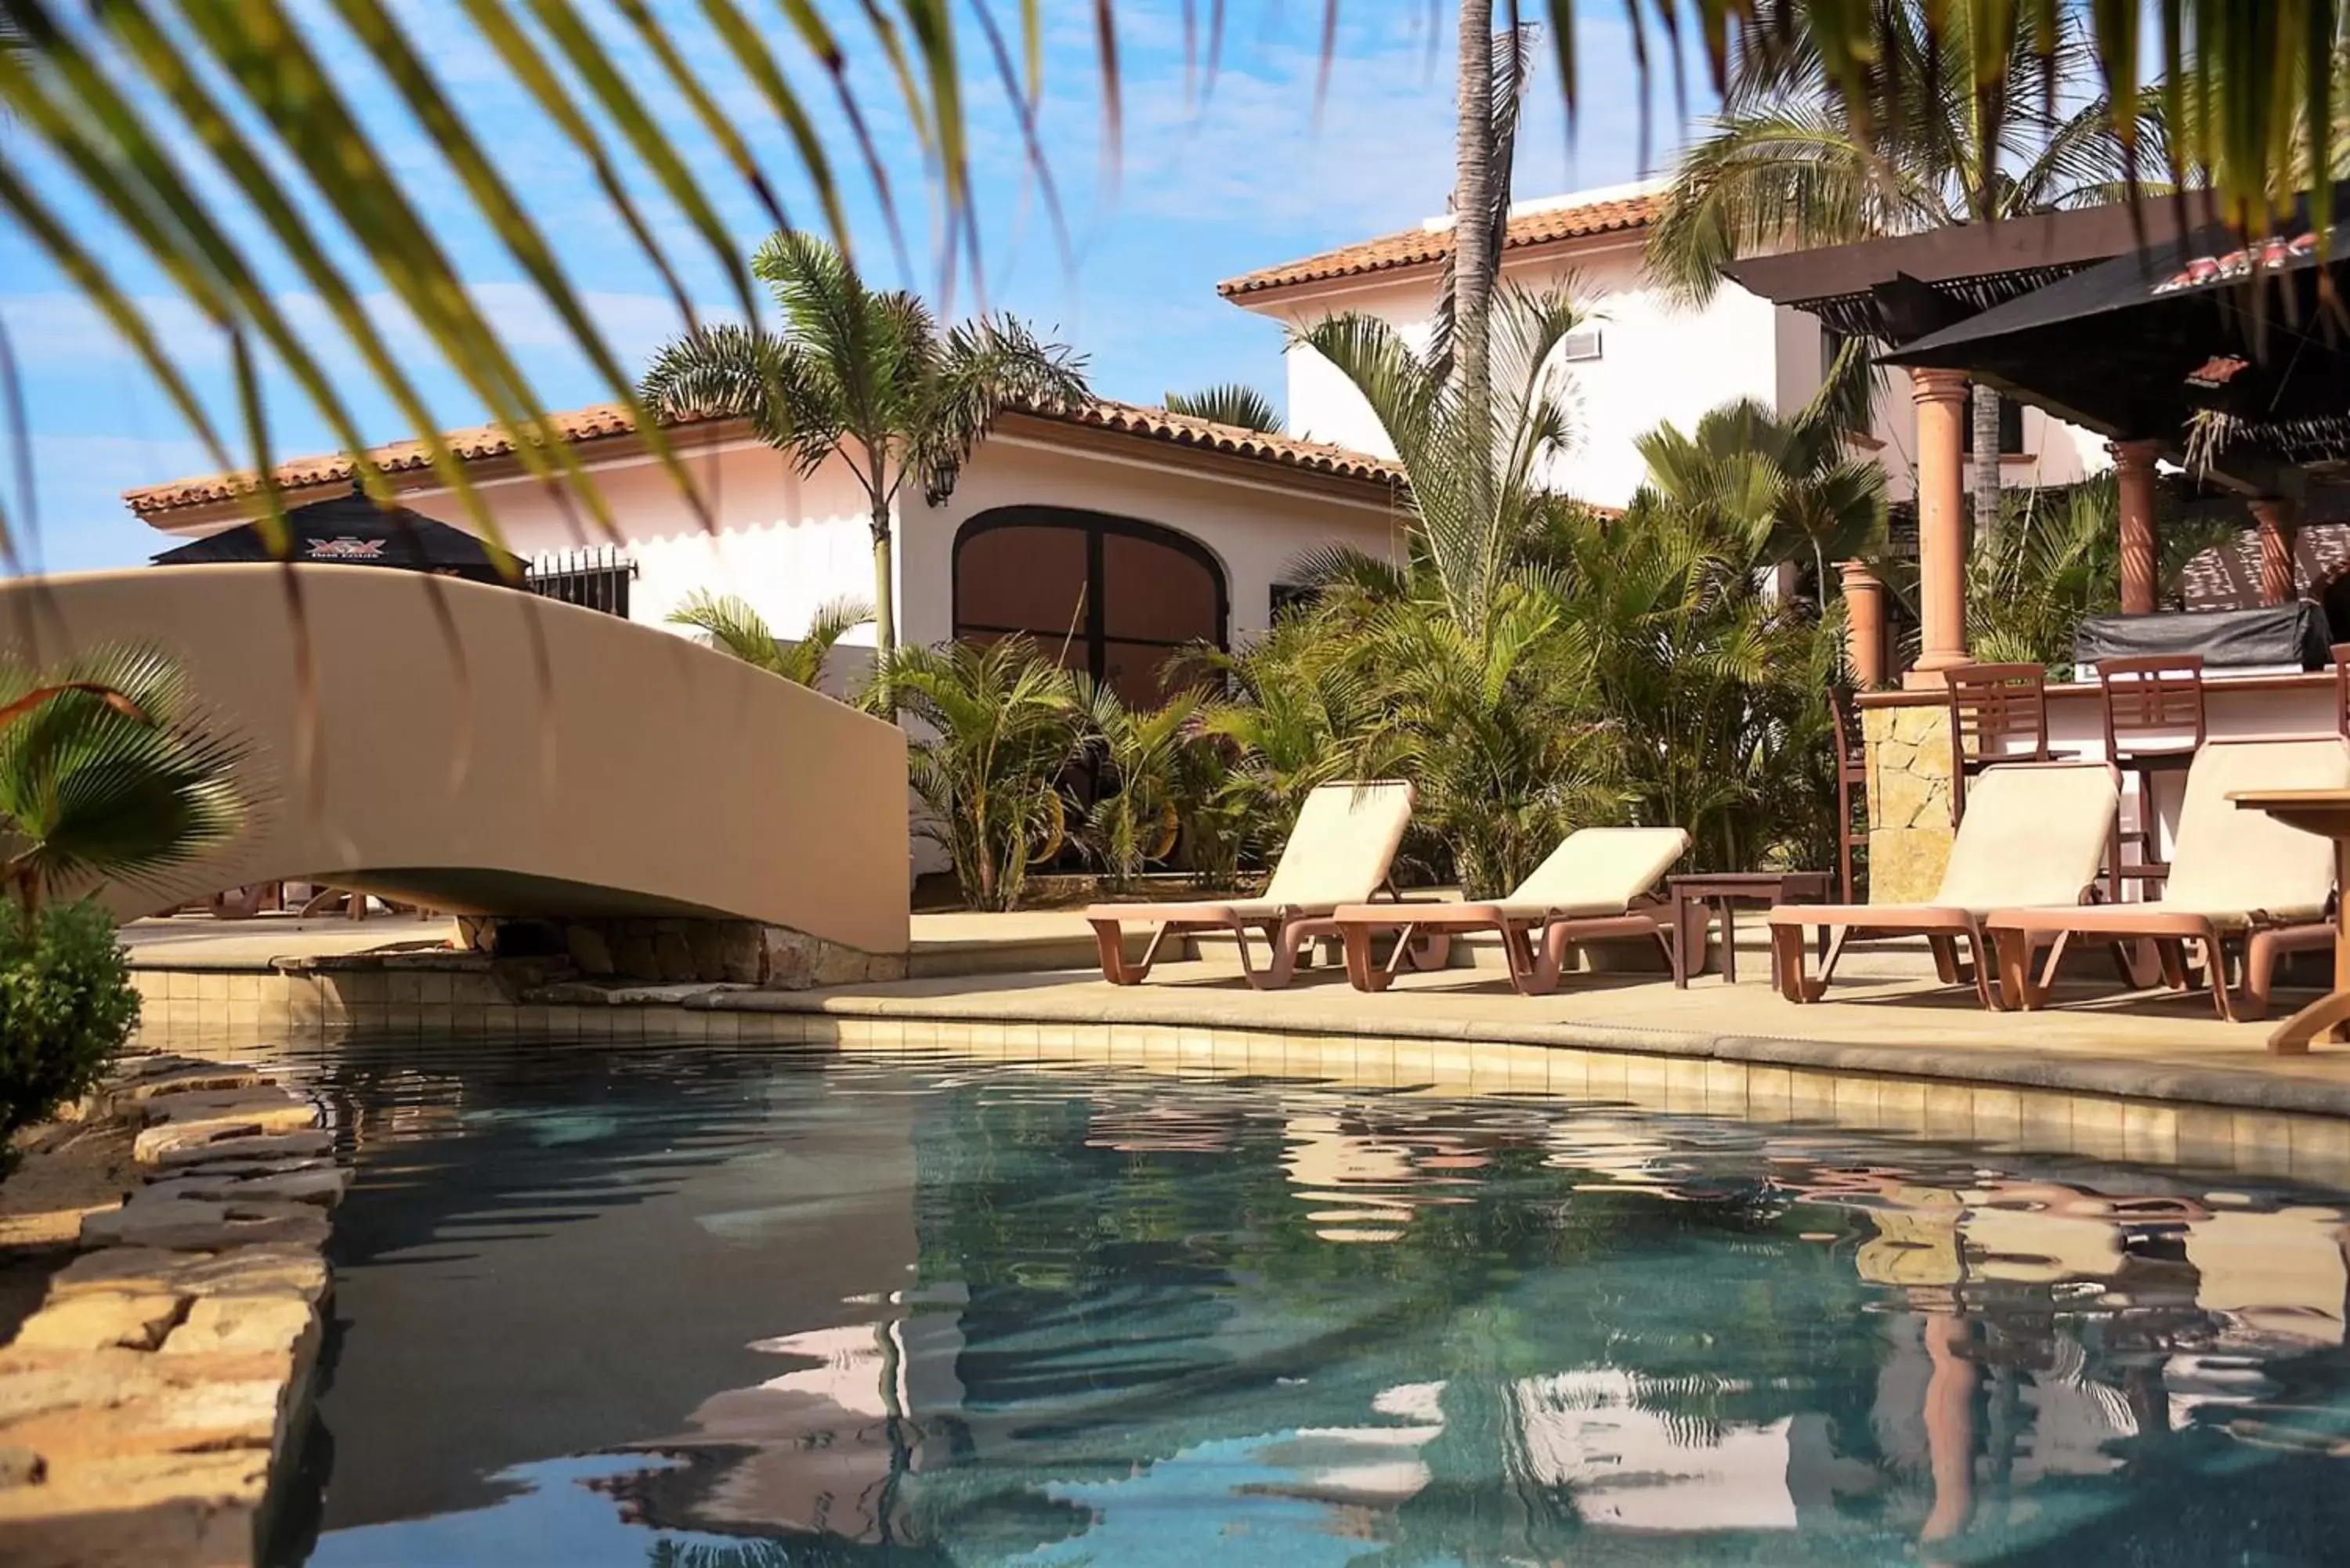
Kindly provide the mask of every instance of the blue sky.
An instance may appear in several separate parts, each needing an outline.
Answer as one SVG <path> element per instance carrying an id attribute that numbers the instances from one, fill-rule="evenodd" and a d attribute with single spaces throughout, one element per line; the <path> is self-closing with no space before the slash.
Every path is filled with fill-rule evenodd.
<path id="1" fill-rule="evenodd" d="M 1089 0 L 1046 0 L 1045 85 L 1037 126 L 1069 222 L 1069 265 L 1051 235 L 1016 121 L 975 27 L 964 33 L 983 270 L 955 284 L 952 306 L 1013 309 L 1085 351 L 1097 390 L 1132 401 L 1227 379 L 1281 392 L 1278 329 L 1218 299 L 1213 286 L 1232 274 L 1409 225 L 1442 208 L 1450 182 L 1452 57 L 1448 8 L 1421 0 L 1343 0 L 1327 98 L 1316 108 L 1322 0 L 1229 0 L 1221 69 L 1204 102 L 1185 57 L 1183 0 L 1121 0 L 1122 140 L 1109 155 Z M 50 570 L 134 563 L 161 544 L 120 504 L 120 490 L 213 467 L 138 363 L 21 234 L 0 228 L 0 309 L 20 367 L 29 418 L 41 563 Z M 452 0 L 395 0 L 446 91 L 528 207 L 615 348 L 632 368 L 680 326 L 679 315 L 567 142 L 513 88 Z M 452 179 L 438 154 L 317 0 L 293 8 L 550 409 L 603 400 L 608 394 L 500 243 L 444 197 Z M 1584 107 L 1570 150 L 1556 78 L 1545 58 L 1521 145 L 1516 190 L 1522 199 L 1639 176 L 1638 86 L 1614 8 L 1592 7 L 1584 30 Z M 819 0 L 850 42 L 850 70 L 889 171 L 914 260 L 900 275 L 879 205 L 850 155 L 843 170 L 853 241 L 868 271 L 941 296 L 920 151 L 849 0 Z M 102 254 L 232 429 L 227 350 L 212 328 L 24 146 L 26 166 Z M 681 0 L 655 5 L 765 163 L 795 222 L 815 219 L 809 187 L 763 102 Z M 630 66 L 746 251 L 767 229 L 762 213 L 606 7 L 581 6 Z M 290 320 L 317 326 L 314 343 L 371 441 L 411 433 L 323 327 L 323 311 L 289 272 L 275 281 Z M 438 369 L 356 254 L 343 253 L 443 426 L 479 422 L 483 411 L 456 378 Z M 628 171 L 700 308 L 728 315 L 726 287 L 682 221 Z M 273 379 L 269 433 L 279 457 L 333 449 L 328 425 L 278 376 Z M 1669 79 L 1650 84 L 1657 157 L 1680 134 Z M 13 511 L 22 481 L 14 451 L 1 453 Z M 814 103 L 830 95 L 814 72 L 794 72 Z M 819 120 L 845 154 L 852 146 L 828 110 Z M 781 13 L 753 0 L 744 12 L 771 24 Z M 993 0 L 1008 26 L 1018 7 Z"/>

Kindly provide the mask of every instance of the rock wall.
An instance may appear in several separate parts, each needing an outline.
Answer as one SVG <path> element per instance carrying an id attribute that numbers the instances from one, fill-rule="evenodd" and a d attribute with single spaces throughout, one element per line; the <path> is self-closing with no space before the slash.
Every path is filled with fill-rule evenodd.
<path id="1" fill-rule="evenodd" d="M 160 1054 L 126 1056 L 93 1112 L 140 1126 L 133 1150 L 145 1179 L 120 1208 L 90 1213 L 82 1223 L 80 1255 L 52 1278 L 43 1304 L 0 1352 L 0 1560 L 16 1568 L 242 1568 L 257 1558 L 276 1476 L 284 1474 L 304 1421 L 328 1290 L 328 1214 L 348 1183 L 314 1104 L 250 1068 Z"/>
<path id="2" fill-rule="evenodd" d="M 1929 902 L 1939 888 L 1954 836 L 1950 794 L 1951 763 L 1947 707 L 1936 705 L 1869 709 L 1863 711 L 1869 832 L 1867 898 L 1872 904 Z"/>

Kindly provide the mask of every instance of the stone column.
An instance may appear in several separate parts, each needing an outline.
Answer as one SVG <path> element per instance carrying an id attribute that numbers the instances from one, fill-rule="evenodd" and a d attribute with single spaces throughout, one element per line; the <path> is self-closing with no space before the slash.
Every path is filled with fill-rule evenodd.
<path id="1" fill-rule="evenodd" d="M 2262 604 L 2273 606 L 2292 603 L 2295 597 L 2294 547 L 2298 526 L 2299 507 L 2296 502 L 2285 498 L 2262 497 L 2248 504 L 2256 522 L 2260 549 Z"/>
<path id="2" fill-rule="evenodd" d="M 2158 441 L 2140 440 L 2112 442 L 2107 448 L 2115 462 L 2119 505 L 2120 606 L 2123 614 L 2149 614 L 2157 608 L 2156 458 L 2161 448 Z"/>
<path id="3" fill-rule="evenodd" d="M 1856 688 L 1864 691 L 1878 689 L 1886 683 L 1887 667 L 1885 634 L 1885 586 L 1866 562 L 1855 558 L 1838 566 L 1846 611 L 1846 655 Z"/>
<path id="4" fill-rule="evenodd" d="M 1969 382 L 1961 372 L 1943 369 L 1917 369 L 1910 371 L 1918 429 L 1916 499 L 1919 526 L 1919 591 L 1922 628 L 1922 654 L 1905 683 L 1921 686 L 1939 686 L 1940 672 L 1969 662 L 1965 618 L 1966 516 L 1963 484 L 1964 433 L 1969 413 Z"/>

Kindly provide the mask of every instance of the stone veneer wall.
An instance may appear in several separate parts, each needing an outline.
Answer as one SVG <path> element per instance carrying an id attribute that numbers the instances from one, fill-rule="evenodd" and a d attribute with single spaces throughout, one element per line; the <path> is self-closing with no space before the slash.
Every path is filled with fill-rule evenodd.
<path id="1" fill-rule="evenodd" d="M 1954 837 L 1950 793 L 1951 765 L 1947 709 L 1939 704 L 1864 709 L 1868 826 L 1867 898 L 1874 904 L 1929 902 L 1939 887 Z"/>
<path id="2" fill-rule="evenodd" d="M 323 1330 L 328 1211 L 348 1185 L 311 1100 L 238 1064 L 151 1053 L 126 1056 L 84 1116 L 138 1126 L 133 1152 L 143 1179 L 121 1207 L 89 1213 L 81 1223 L 81 1253 L 51 1279 L 43 1303 L 0 1351 L 0 1560 L 16 1568 L 243 1568 L 258 1558 L 275 1496 L 307 1420 L 309 1386 Z"/>

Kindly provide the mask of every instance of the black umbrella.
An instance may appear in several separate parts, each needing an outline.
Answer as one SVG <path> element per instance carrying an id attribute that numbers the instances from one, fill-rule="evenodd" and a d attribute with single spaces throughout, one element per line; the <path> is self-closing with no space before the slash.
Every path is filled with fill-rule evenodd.
<path id="1" fill-rule="evenodd" d="M 2303 217 L 2262 241 L 2246 245 L 2220 226 L 2199 231 L 2185 244 L 2169 238 L 2072 275 L 1899 348 L 1880 360 L 1898 367 L 1954 369 L 2067 420 L 2115 437 L 2178 439 L 2198 411 L 2218 411 L 2241 422 L 2230 444 L 2257 444 L 2292 459 L 2294 441 L 2327 431 L 2328 443 L 2350 435 L 2350 331 L 2319 295 L 2321 265 L 2343 286 L 2350 256 L 2350 228 L 2338 224 L 2322 244 Z"/>
<path id="2" fill-rule="evenodd" d="M 168 566 L 275 561 L 288 558 L 296 562 L 380 566 L 452 575 L 481 582 L 519 582 L 523 559 L 463 530 L 406 508 L 381 509 L 363 495 L 356 493 L 306 504 L 287 514 L 292 536 L 290 558 L 272 552 L 259 523 L 244 524 L 170 550 L 153 558 L 155 565 Z"/>

